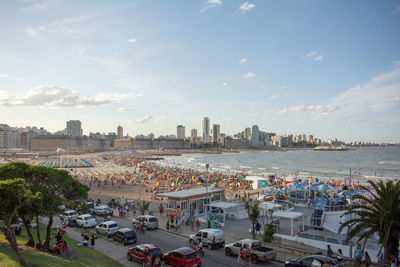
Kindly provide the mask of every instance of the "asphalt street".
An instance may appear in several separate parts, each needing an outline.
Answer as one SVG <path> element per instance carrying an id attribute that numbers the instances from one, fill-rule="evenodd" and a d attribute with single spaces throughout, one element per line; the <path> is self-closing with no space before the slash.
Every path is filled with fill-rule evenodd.
<path id="1" fill-rule="evenodd" d="M 187 238 L 171 233 L 161 230 L 150 230 L 142 234 L 137 231 L 137 244 L 151 243 L 159 246 L 163 253 L 182 247 L 188 247 L 189 243 Z M 225 255 L 223 248 L 211 250 L 205 249 L 205 256 L 201 258 L 202 266 L 207 267 L 239 266 L 240 266 L 236 257 L 229 257 Z M 114 244 L 112 247 L 112 254 L 120 253 L 114 250 L 119 250 L 121 254 L 125 256 L 123 264 L 127 266 L 142 266 L 138 263 L 130 262 L 126 259 L 127 250 L 129 246 L 125 247 L 122 245 L 109 239 L 108 241 Z M 132 222 L 125 219 L 121 219 L 113 216 L 112 220 L 116 222 L 120 228 L 126 228 L 124 227 L 132 228 Z M 282 266 L 284 265 L 276 262 L 272 262 L 268 263 L 260 263 L 252 266 Z M 98 216 L 95 217 L 98 222 L 102 222 L 105 218 Z M 94 232 L 94 228 L 89 229 Z"/>

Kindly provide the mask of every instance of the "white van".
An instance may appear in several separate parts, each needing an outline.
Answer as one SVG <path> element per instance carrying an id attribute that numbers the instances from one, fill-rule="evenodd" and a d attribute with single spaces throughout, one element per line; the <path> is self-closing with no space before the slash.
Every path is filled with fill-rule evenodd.
<path id="1" fill-rule="evenodd" d="M 196 233 L 197 234 L 191 235 L 189 237 L 189 242 L 191 243 L 195 241 L 193 240 L 197 240 L 201 242 L 203 246 L 205 246 L 210 250 L 217 247 L 223 247 L 225 243 L 224 237 L 224 233 L 222 230 L 216 229 L 203 229 Z"/>
<path id="2" fill-rule="evenodd" d="M 84 215 L 79 215 L 76 219 L 78 226 L 85 228 L 93 227 L 97 225 L 97 223 L 95 219 L 92 215 L 88 214 L 82 214 Z"/>

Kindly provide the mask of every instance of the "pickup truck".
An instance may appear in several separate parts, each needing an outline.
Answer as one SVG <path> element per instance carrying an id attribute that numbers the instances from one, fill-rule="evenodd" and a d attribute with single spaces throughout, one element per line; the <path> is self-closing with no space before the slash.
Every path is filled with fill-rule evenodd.
<path id="1" fill-rule="evenodd" d="M 254 265 L 255 264 L 260 261 L 270 261 L 275 259 L 277 255 L 277 253 L 274 249 L 263 246 L 262 245 L 260 241 L 251 239 L 242 239 L 232 243 L 228 244 L 224 246 L 225 254 L 228 256 L 235 255 L 239 255 L 241 247 L 246 250 L 249 246 L 250 247 L 251 253 L 251 261 Z"/>

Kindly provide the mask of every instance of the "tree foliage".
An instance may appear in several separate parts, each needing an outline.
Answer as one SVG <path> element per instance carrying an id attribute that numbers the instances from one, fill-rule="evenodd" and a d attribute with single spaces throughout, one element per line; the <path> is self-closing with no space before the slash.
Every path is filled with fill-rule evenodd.
<path id="1" fill-rule="evenodd" d="M 1 230 L 4 234 L 10 245 L 17 255 L 17 257 L 21 265 L 27 265 L 21 254 L 19 249 L 13 229 L 11 227 L 12 222 L 16 217 L 20 210 L 26 203 L 31 201 L 35 198 L 39 198 L 41 194 L 37 193 L 34 197 L 32 194 L 26 187 L 25 181 L 22 179 L 15 178 L 17 179 L 8 179 L 0 181 L 0 218 L 3 223 L 0 227 Z"/>
<path id="2" fill-rule="evenodd" d="M 341 216 L 351 215 L 350 219 L 341 225 L 339 232 L 347 227 L 347 235 L 346 242 L 353 238 L 357 238 L 359 242 L 363 241 L 365 246 L 366 241 L 378 232 L 379 241 L 385 249 L 385 263 L 389 263 L 390 255 L 395 255 L 397 258 L 400 235 L 400 181 L 395 182 L 393 181 L 374 183 L 373 181 L 369 181 L 371 188 L 362 185 L 361 190 L 367 191 L 367 195 L 357 195 L 353 196 L 353 200 L 359 201 L 359 204 L 354 205 L 345 213 Z"/>
<path id="3" fill-rule="evenodd" d="M 44 250 L 48 249 L 50 242 L 51 227 L 53 220 L 53 216 L 58 213 L 58 206 L 67 201 L 78 199 L 87 198 L 87 194 L 89 190 L 87 186 L 82 184 L 74 179 L 64 170 L 59 170 L 43 166 L 34 166 L 19 162 L 13 162 L 0 167 L 0 179 L 18 178 L 19 177 L 24 179 L 28 187 L 32 193 L 41 192 L 41 201 L 34 202 L 30 209 L 30 213 L 26 215 L 34 216 L 38 220 L 39 216 L 44 216 L 49 218 L 45 241 L 43 245 Z M 39 229 L 37 229 L 38 241 L 37 247 L 42 247 Z M 37 222 L 38 228 L 39 226 L 39 222 Z"/>
<path id="4" fill-rule="evenodd" d="M 257 203 L 253 204 L 252 204 L 248 201 L 245 202 L 245 207 L 247 211 L 248 215 L 249 218 L 252 223 L 253 237 L 254 238 L 255 225 L 257 221 L 260 214 L 259 210 L 258 205 Z"/>

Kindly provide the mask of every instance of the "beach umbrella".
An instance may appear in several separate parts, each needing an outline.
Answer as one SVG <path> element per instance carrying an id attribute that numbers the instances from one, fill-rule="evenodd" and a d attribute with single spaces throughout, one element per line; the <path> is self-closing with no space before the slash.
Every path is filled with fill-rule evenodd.
<path id="1" fill-rule="evenodd" d="M 273 189 L 273 194 L 280 195 L 282 195 L 284 192 L 283 191 L 279 189 L 275 189 L 274 191 Z"/>

